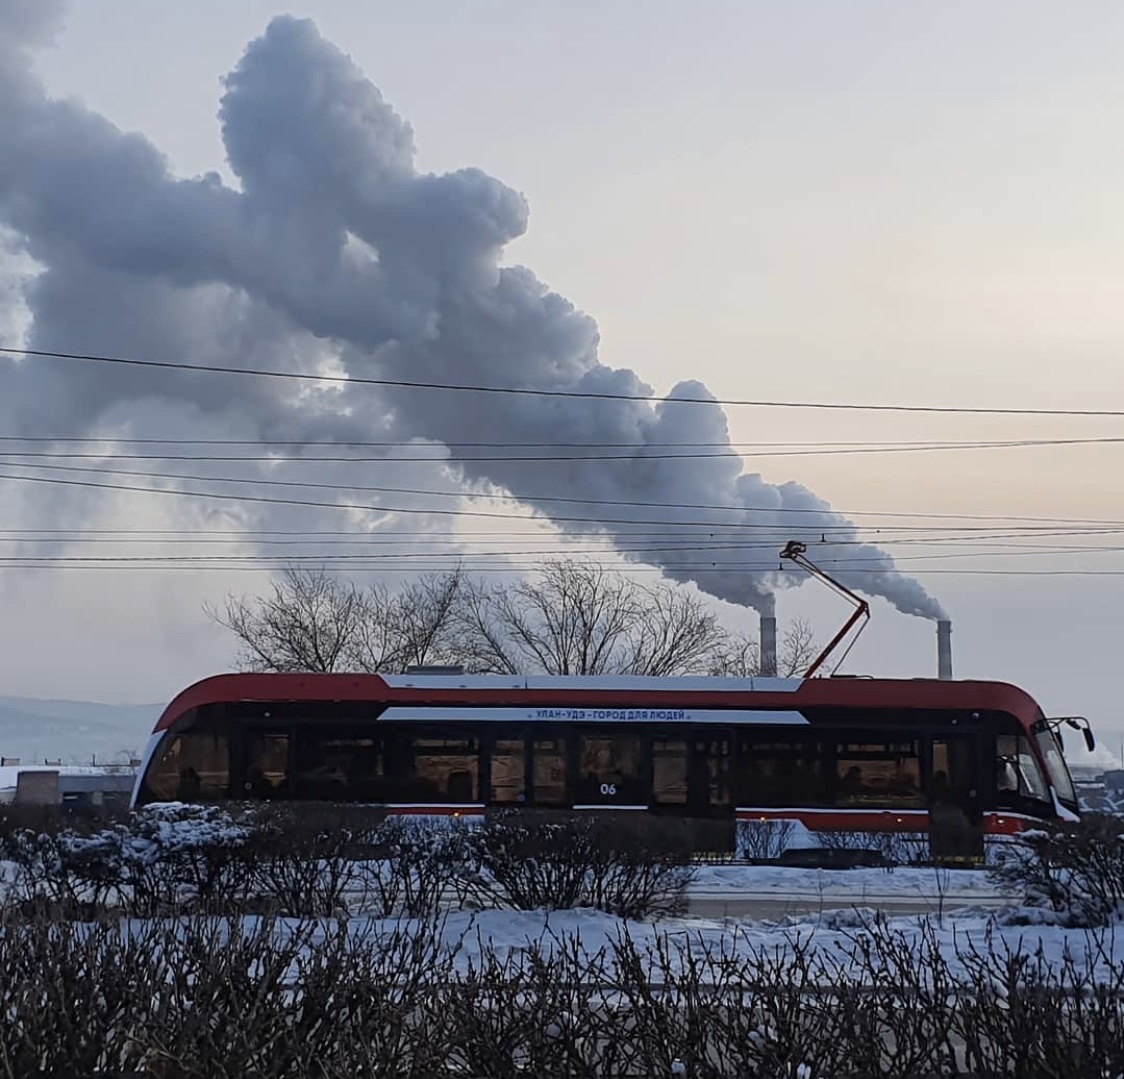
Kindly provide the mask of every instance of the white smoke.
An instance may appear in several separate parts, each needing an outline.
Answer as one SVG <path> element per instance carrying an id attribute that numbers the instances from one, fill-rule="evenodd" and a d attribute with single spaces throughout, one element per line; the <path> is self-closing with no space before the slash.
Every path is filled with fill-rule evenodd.
<path id="1" fill-rule="evenodd" d="M 0 5 L 0 42 L 5 43 L 1 46 L 10 50 L 26 44 L 37 45 L 50 41 L 61 26 L 66 6 L 61 0 L 4 0 Z"/>
<path id="2" fill-rule="evenodd" d="M 39 41 L 48 22 L 31 20 L 32 1 L 0 0 L 0 26 L 17 28 L 0 41 L 0 223 L 13 230 L 42 271 L 27 292 L 33 347 L 198 361 L 310 371 L 331 358 L 353 376 L 588 393 L 651 394 L 635 373 L 600 363 L 596 324 L 524 268 L 501 266 L 504 248 L 527 228 L 527 204 L 519 194 L 475 168 L 436 176 L 416 171 L 412 131 L 348 58 L 304 20 L 275 18 L 227 80 L 220 116 L 227 157 L 242 190 L 230 189 L 216 176 L 177 180 L 153 145 L 73 103 L 52 100 L 32 77 L 16 41 Z M 471 456 L 474 441 L 637 444 L 625 459 L 527 465 L 519 461 L 468 461 L 461 466 L 466 485 L 502 487 L 566 530 L 600 515 L 604 531 L 626 554 L 728 601 L 771 611 L 774 591 L 802 579 L 772 565 L 785 538 L 826 529 L 862 571 L 837 570 L 836 577 L 911 614 L 938 619 L 944 612 L 917 582 L 898 573 L 889 554 L 860 542 L 856 528 L 800 484 L 769 485 L 732 455 L 700 459 L 653 457 L 671 443 L 730 443 L 723 409 L 676 399 L 711 397 L 702 384 L 683 381 L 660 403 L 349 387 L 320 398 L 314 408 L 290 387 L 267 381 L 28 361 L 8 365 L 0 414 L 11 428 L 77 433 L 148 399 L 172 398 L 205 415 L 239 413 L 267 438 L 354 440 L 373 437 L 439 440 L 455 455 Z M 670 542 L 719 540 L 723 548 L 690 554 L 629 551 L 629 534 L 652 531 L 654 521 L 665 527 Z M 643 507 L 631 503 L 729 506 L 729 510 Z"/>

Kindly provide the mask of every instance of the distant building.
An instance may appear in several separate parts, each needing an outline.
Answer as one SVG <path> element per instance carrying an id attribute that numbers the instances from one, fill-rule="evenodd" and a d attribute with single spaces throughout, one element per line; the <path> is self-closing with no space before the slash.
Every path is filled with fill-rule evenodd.
<path id="1" fill-rule="evenodd" d="M 127 806 L 135 781 L 135 772 L 113 768 L 49 766 L 24 766 L 16 764 L 0 766 L 0 803 L 12 803 L 28 805 L 97 806 Z"/>
<path id="2" fill-rule="evenodd" d="M 1116 769 L 1102 774 L 1099 779 L 1105 786 L 1109 790 L 1115 792 L 1124 791 L 1124 769 Z"/>

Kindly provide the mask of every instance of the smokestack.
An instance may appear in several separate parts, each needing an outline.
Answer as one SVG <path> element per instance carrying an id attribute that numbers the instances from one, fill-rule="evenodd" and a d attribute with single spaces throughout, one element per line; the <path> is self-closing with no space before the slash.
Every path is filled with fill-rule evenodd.
<path id="1" fill-rule="evenodd" d="M 760 668 L 762 677 L 775 677 L 777 673 L 777 628 L 776 617 L 769 615 L 761 615 L 760 620 Z"/>
<path id="2" fill-rule="evenodd" d="M 937 624 L 938 658 L 938 678 L 942 680 L 952 680 L 951 626 L 951 622 L 947 620 L 939 620 Z"/>

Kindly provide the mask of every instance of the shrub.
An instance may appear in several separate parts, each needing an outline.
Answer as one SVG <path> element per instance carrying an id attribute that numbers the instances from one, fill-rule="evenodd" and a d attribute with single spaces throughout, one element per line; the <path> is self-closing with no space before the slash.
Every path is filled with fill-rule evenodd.
<path id="1" fill-rule="evenodd" d="M 253 861 L 250 876 L 253 899 L 266 909 L 288 917 L 336 915 L 347 911 L 347 895 L 360 877 L 357 865 L 373 849 L 384 812 L 364 807 L 300 803 L 280 803 L 259 807 L 253 812 L 252 827 L 246 845 Z"/>
<path id="2" fill-rule="evenodd" d="M 386 819 L 374 834 L 365 861 L 357 867 L 356 884 L 362 895 L 361 907 L 383 917 L 401 914 L 411 917 L 424 917 L 438 912 L 448 889 L 462 905 L 472 893 L 476 874 L 468 826 L 454 820 L 415 820 L 394 816 Z"/>
<path id="3" fill-rule="evenodd" d="M 544 936 L 513 950 L 483 940 L 475 953 L 440 920 L 358 924 L 329 919 L 188 917 L 79 924 L 38 919 L 0 924 L 0 1075 L 130 1076 L 163 1079 L 389 1076 L 400 1079 L 494 1077 L 694 1076 L 709 1079 L 858 1079 L 951 1076 L 1115 1076 L 1124 1073 L 1124 968 L 1111 962 L 1111 936 L 1094 932 L 1060 958 L 988 935 L 961 942 L 954 960 L 932 926 L 899 930 L 880 918 L 860 922 L 829 946 L 814 932 L 691 938 L 678 931 L 638 943 L 624 924 L 605 946 L 588 951 L 577 937 Z"/>
<path id="4" fill-rule="evenodd" d="M 816 843 L 825 850 L 837 855 L 854 854 L 851 864 L 862 864 L 890 869 L 900 866 L 927 864 L 932 860 L 930 837 L 923 833 L 882 830 L 875 831 L 834 830 L 813 832 Z"/>
<path id="5" fill-rule="evenodd" d="M 252 812 L 236 807 L 229 809 L 215 806 L 175 805 L 150 807 L 135 814 L 127 826 L 121 826 L 114 832 L 121 847 L 122 882 L 128 911 L 142 917 L 195 908 L 215 913 L 242 909 L 250 887 L 251 839 L 256 827 Z"/>
<path id="6" fill-rule="evenodd" d="M 694 875 L 683 831 L 651 817 L 535 812 L 512 810 L 493 815 L 472 837 L 473 850 L 481 868 L 494 884 L 493 899 L 520 909 L 562 909 L 589 905 L 629 919 L 680 911 L 685 905 L 685 891 Z"/>
<path id="7" fill-rule="evenodd" d="M 1049 831 L 1041 830 L 1023 833 L 1019 842 L 1010 844 L 989 872 L 1000 887 L 1019 893 L 1027 906 L 1041 906 L 1063 915 L 1068 924 L 1079 926 L 1100 926 L 1118 920 L 1124 912 L 1124 818 L 1089 814 L 1076 824 L 1061 825 Z"/>
<path id="8" fill-rule="evenodd" d="M 113 809 L 88 806 L 7 806 L 0 807 L 0 862 L 8 863 L 3 899 L 29 914 L 42 909 L 68 917 L 91 915 L 107 905 L 120 903 L 122 878 L 121 851 L 116 830 L 128 815 Z"/>
<path id="9" fill-rule="evenodd" d="M 790 820 L 763 819 L 738 821 L 738 852 L 741 858 L 752 863 L 757 863 L 775 860 L 786 850 L 796 831 L 795 823 Z"/>

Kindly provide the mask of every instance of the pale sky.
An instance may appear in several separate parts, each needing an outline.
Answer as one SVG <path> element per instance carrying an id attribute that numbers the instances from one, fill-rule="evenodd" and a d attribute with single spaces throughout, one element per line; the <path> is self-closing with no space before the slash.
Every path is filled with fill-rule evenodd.
<path id="1" fill-rule="evenodd" d="M 413 129 L 422 171 L 476 166 L 522 193 L 530 204 L 530 228 L 506 253 L 598 321 L 602 363 L 633 369 L 660 393 L 682 378 L 700 378 L 717 397 L 1015 407 L 1124 409 L 1124 321 L 1123 78 L 1124 10 L 1118 3 L 954 2 L 939 5 L 863 2 L 657 4 L 616 0 L 549 5 L 487 0 L 478 3 L 222 0 L 170 6 L 145 0 L 74 0 L 62 34 L 36 61 L 51 94 L 72 97 L 161 148 L 181 177 L 217 170 L 230 182 L 216 116 L 223 78 L 275 14 L 307 16 L 354 60 Z M 261 576 L 4 571 L 0 671 L 7 694 L 155 701 L 229 662 L 230 646 L 199 613 L 202 601 L 265 584 Z M 908 547 L 891 549 L 953 615 L 956 675 L 1016 681 L 1056 714 L 1086 713 L 1102 731 L 1124 728 L 1115 681 L 1124 626 L 1124 577 L 956 575 L 948 569 L 1124 570 L 1124 552 L 1032 554 L 1025 547 L 911 564 Z M 868 511 L 1122 520 L 1122 444 L 747 459 L 770 483 L 797 479 L 845 514 Z M 730 408 L 731 435 L 738 442 L 964 440 L 1124 436 L 1121 419 L 946 416 Z M 930 675 L 935 667 L 933 626 L 880 602 L 848 669 L 894 675 Z M 780 615 L 807 614 L 827 638 L 847 612 L 813 585 L 780 597 Z M 1123 548 L 1118 534 L 1036 542 Z"/>

